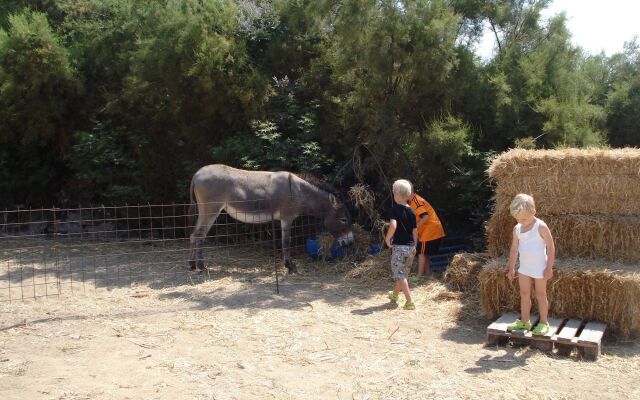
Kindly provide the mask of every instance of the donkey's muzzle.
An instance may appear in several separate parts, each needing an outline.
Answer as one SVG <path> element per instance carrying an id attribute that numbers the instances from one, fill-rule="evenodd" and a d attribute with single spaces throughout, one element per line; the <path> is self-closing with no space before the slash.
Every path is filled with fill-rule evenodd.
<path id="1" fill-rule="evenodd" d="M 337 241 L 340 246 L 346 246 L 352 244 L 354 241 L 354 236 L 352 231 L 349 231 L 349 232 L 339 238 L 338 239 Z"/>

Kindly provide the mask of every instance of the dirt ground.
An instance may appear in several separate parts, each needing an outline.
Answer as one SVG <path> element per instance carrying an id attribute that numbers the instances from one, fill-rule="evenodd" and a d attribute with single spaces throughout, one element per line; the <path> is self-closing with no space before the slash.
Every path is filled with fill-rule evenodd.
<path id="1" fill-rule="evenodd" d="M 484 331 L 490 321 L 480 316 L 476 299 L 448 290 L 437 277 L 413 287 L 417 311 L 405 311 L 392 305 L 385 296 L 389 282 L 366 285 L 335 274 L 313 274 L 283 277 L 278 296 L 271 274 L 255 271 L 248 273 L 223 273 L 206 282 L 159 289 L 144 285 L 98 293 L 90 293 L 0 304 L 0 399 L 386 399 L 575 399 L 640 399 L 640 341 L 607 341 L 597 362 L 581 361 L 577 355 L 562 357 L 525 347 L 485 347 Z"/>

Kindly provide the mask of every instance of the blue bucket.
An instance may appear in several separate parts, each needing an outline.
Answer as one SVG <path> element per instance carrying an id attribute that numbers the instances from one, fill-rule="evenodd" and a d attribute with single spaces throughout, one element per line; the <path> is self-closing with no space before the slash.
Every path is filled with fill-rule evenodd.
<path id="1" fill-rule="evenodd" d="M 321 258 L 322 254 L 319 243 L 316 239 L 308 238 L 306 242 L 306 248 L 307 252 L 310 256 L 312 259 L 317 260 Z"/>
<path id="2" fill-rule="evenodd" d="M 379 245 L 375 244 L 371 246 L 368 252 L 369 255 L 373 255 L 377 254 L 381 252 L 381 248 Z"/>
<path id="3" fill-rule="evenodd" d="M 330 249 L 332 258 L 339 258 L 354 254 L 356 250 L 352 247 L 346 246 L 340 246 L 333 244 Z"/>

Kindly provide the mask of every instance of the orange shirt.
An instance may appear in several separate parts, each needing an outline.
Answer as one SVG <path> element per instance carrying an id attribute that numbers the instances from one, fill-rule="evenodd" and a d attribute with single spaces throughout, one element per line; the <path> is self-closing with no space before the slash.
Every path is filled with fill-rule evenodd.
<path id="1" fill-rule="evenodd" d="M 445 233 L 441 222 L 432 206 L 424 199 L 415 193 L 408 202 L 408 205 L 415 211 L 417 221 L 418 223 L 425 213 L 429 216 L 426 223 L 419 227 L 418 230 L 419 241 L 423 242 L 435 240 L 444 237 Z"/>

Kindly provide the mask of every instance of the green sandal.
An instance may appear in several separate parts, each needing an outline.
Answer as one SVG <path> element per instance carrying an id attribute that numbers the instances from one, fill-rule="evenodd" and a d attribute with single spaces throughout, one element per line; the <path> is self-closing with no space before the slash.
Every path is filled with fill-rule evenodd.
<path id="1" fill-rule="evenodd" d="M 415 310 L 416 307 L 414 303 L 412 302 L 406 302 L 403 307 L 404 310 Z"/>
<path id="2" fill-rule="evenodd" d="M 387 297 L 392 301 L 397 303 L 399 296 L 399 294 L 397 293 L 392 292 L 394 291 L 389 291 Z"/>
<path id="3" fill-rule="evenodd" d="M 547 334 L 550 328 L 548 323 L 544 323 L 540 322 L 541 323 L 538 323 L 534 329 L 533 328 L 532 334 L 538 336 L 543 336 Z"/>
<path id="4" fill-rule="evenodd" d="M 516 320 L 516 321 L 511 324 L 507 326 L 507 331 L 522 330 L 530 330 L 532 326 L 531 322 L 529 321 L 528 320 L 525 324 L 519 319 Z"/>

